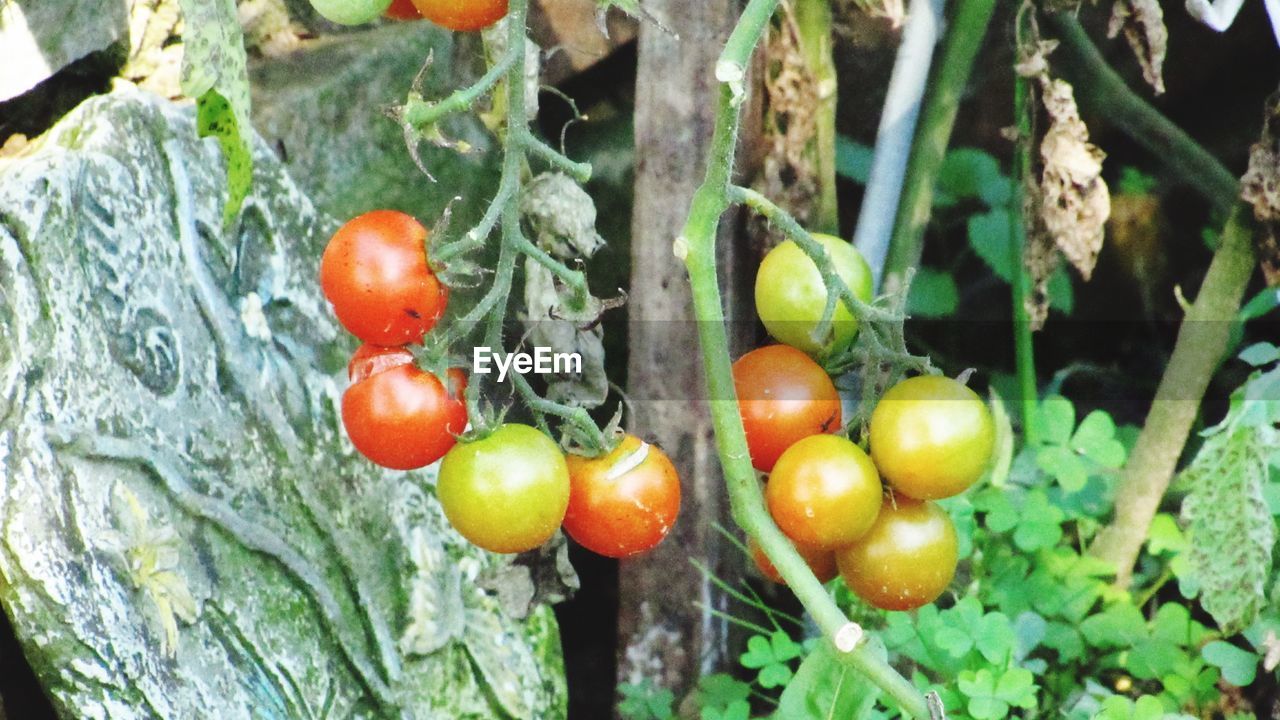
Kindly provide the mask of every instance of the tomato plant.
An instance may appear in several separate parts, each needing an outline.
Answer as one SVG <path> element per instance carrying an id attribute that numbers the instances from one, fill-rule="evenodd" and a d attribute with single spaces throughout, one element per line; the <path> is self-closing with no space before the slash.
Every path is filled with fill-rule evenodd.
<path id="1" fill-rule="evenodd" d="M 769 476 L 765 491 L 768 510 L 781 530 L 798 544 L 829 550 L 834 550 L 859 540 L 870 529 L 880 511 L 883 491 L 877 470 L 866 453 L 848 439 L 832 435 L 814 435 L 798 441 L 782 454 Z"/>
<path id="2" fill-rule="evenodd" d="M 681 492 L 677 471 L 663 450 L 629 434 L 610 452 L 601 458 L 588 458 L 569 454 L 567 461 L 571 482 L 570 500 L 564 520 L 564 530 L 582 546 L 598 554 L 614 558 L 627 557 L 650 550 L 663 540 L 673 526 L 679 511 Z"/>
<path id="3" fill-rule="evenodd" d="M 508 422 L 481 439 L 457 445 L 446 454 L 440 466 L 437 493 L 447 518 L 457 531 L 475 545 L 495 553 L 519 553 L 539 547 L 552 537 L 563 521 L 569 503 L 570 483 L 566 461 L 556 443 L 534 427 Z"/>
<path id="4" fill-rule="evenodd" d="M 412 0 L 422 16 L 436 24 L 454 31 L 474 31 L 483 29 L 492 25 L 508 14 L 509 0 Z"/>
<path id="5" fill-rule="evenodd" d="M 819 268 L 794 241 L 787 240 L 770 251 L 762 261 L 756 277 L 754 293 L 757 312 L 771 337 L 812 355 L 843 350 L 853 343 L 859 324 L 850 308 L 843 303 L 837 306 L 832 321 L 832 337 L 826 343 L 819 343 L 812 337 L 826 306 L 828 292 Z M 872 297 L 872 276 L 866 261 L 852 244 L 835 236 L 815 234 L 814 238 L 829 255 L 836 272 L 859 300 L 870 303 Z"/>
<path id="6" fill-rule="evenodd" d="M 935 504 L 898 496 L 895 502 L 886 503 L 871 528 L 861 540 L 837 552 L 836 556 L 841 575 L 850 589 L 873 606 L 889 610 L 910 610 L 934 601 L 950 584 L 958 564 L 958 539 L 953 523 L 945 511 Z"/>
<path id="7" fill-rule="evenodd" d="M 352 383 L 342 398 L 342 419 L 349 438 L 358 451 L 375 463 L 391 469 L 408 470 L 423 467 L 440 459 L 456 442 L 456 437 L 466 429 L 467 414 L 462 395 L 466 382 L 465 375 L 457 367 L 448 372 L 448 387 L 436 376 L 420 369 L 394 351 L 369 358 L 352 358 Z"/>
<path id="8" fill-rule="evenodd" d="M 794 548 L 820 582 L 826 583 L 835 578 L 839 574 L 834 552 L 830 550 L 793 542 Z M 781 576 L 774 565 L 756 542 L 752 540 L 748 544 L 749 553 L 757 568 L 764 577 L 774 583 L 785 584 L 785 580 Z"/>
<path id="9" fill-rule="evenodd" d="M 325 295 L 332 304 L 339 320 L 347 330 L 366 343 L 393 346 L 419 342 L 443 315 L 450 293 L 428 266 L 425 247 L 428 231 L 411 216 L 396 211 L 378 210 L 361 215 L 342 226 L 326 246 L 321 263 L 321 283 Z"/>
<path id="10" fill-rule="evenodd" d="M 925 376 L 908 379 L 890 389 L 875 408 L 870 421 L 870 441 L 872 457 L 883 476 L 899 492 L 921 500 L 951 497 L 964 491 L 980 478 L 989 465 L 995 439 L 994 424 L 989 411 L 979 396 L 960 382 L 940 376 Z"/>
<path id="11" fill-rule="evenodd" d="M 732 375 L 752 462 L 756 469 L 766 472 L 770 471 L 784 451 L 794 443 L 810 435 L 835 432 L 841 429 L 842 416 L 840 398 L 830 378 L 819 365 L 801 351 L 787 345 L 773 345 L 749 352 L 732 365 Z"/>
<path id="12" fill-rule="evenodd" d="M 316 12 L 329 21 L 343 25 L 358 25 L 370 22 L 381 16 L 387 9 L 392 0 L 310 0 L 312 6 Z"/>

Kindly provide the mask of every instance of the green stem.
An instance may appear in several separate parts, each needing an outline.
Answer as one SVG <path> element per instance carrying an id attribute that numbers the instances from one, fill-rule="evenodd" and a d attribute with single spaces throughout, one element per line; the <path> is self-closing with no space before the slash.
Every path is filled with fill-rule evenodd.
<path id="1" fill-rule="evenodd" d="M 427 101 L 419 97 L 410 97 L 402 111 L 404 122 L 417 129 L 421 130 L 434 124 L 449 114 L 468 111 L 480 97 L 494 88 L 518 63 L 523 65 L 523 59 L 514 50 L 523 48 L 523 44 L 514 45 L 489 70 L 479 81 L 472 85 L 457 91 L 445 99 L 437 101 Z"/>
<path id="2" fill-rule="evenodd" d="M 970 78 L 976 57 L 983 44 L 995 8 L 995 0 L 960 0 L 945 37 L 940 59 L 934 66 L 919 125 L 915 133 L 901 201 L 898 208 L 884 269 L 883 291 L 892 293 L 903 286 L 904 272 L 919 265 L 923 247 L 925 231 L 931 215 L 936 183 L 951 139 L 960 103 Z"/>
<path id="3" fill-rule="evenodd" d="M 815 135 L 808 151 L 815 164 L 817 184 L 817 202 L 810 223 L 813 231 L 839 235 L 839 212 L 835 158 L 838 82 L 832 47 L 833 14 L 830 0 L 796 0 L 794 13 L 806 62 L 815 86 L 818 102 L 815 112 Z"/>
<path id="4" fill-rule="evenodd" d="M 718 113 L 705 181 L 695 194 L 688 220 L 677 243 L 677 253 L 683 256 L 690 278 L 713 424 L 733 516 L 736 522 L 756 541 L 830 642 L 852 625 L 770 517 L 751 461 L 734 388 L 725 319 L 716 266 L 716 236 L 720 218 L 730 205 L 730 184 L 740 118 L 740 103 L 746 66 L 766 24 L 778 5 L 778 0 L 750 0 L 717 68 L 740 68 L 743 74 L 717 72 L 723 84 L 718 97 Z M 837 656 L 881 687 L 913 717 L 927 717 L 927 701 L 905 678 L 861 643 L 849 652 L 837 652 Z"/>
<path id="5" fill-rule="evenodd" d="M 1010 260 L 1012 271 L 1011 293 L 1018 399 L 1026 444 L 1037 445 L 1042 438 L 1038 411 L 1038 385 L 1035 365 L 1033 337 L 1027 304 L 1029 296 L 1030 279 L 1024 263 L 1027 222 L 1026 191 L 1032 174 L 1033 111 L 1030 81 L 1015 74 L 1014 109 L 1018 136 L 1015 144 L 1013 210 L 1010 214 L 1011 227 Z"/>
<path id="6" fill-rule="evenodd" d="M 1116 586 L 1127 588 L 1151 524 L 1170 483 L 1210 381 L 1227 350 L 1232 324 L 1257 263 L 1253 250 L 1253 232 L 1245 206 L 1238 204 L 1227 222 L 1218 247 L 1196 299 L 1185 315 L 1175 346 L 1142 429 L 1122 474 L 1116 493 L 1114 519 L 1100 532 L 1091 549 L 1092 554 L 1116 565 Z"/>
<path id="7" fill-rule="evenodd" d="M 1197 142 L 1134 92 L 1105 60 L 1071 12 L 1049 14 L 1049 19 L 1056 28 L 1061 42 L 1060 55 L 1068 60 L 1070 80 L 1082 91 L 1078 94 L 1088 106 L 1167 166 L 1170 171 L 1187 185 L 1197 190 L 1218 211 L 1225 215 L 1232 210 L 1239 197 L 1239 180 Z"/>

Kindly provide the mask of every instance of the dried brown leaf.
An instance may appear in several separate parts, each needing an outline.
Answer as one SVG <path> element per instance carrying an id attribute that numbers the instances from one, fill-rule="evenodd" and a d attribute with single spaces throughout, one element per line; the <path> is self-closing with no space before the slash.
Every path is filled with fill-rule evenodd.
<path id="1" fill-rule="evenodd" d="M 1165 93 L 1163 66 L 1167 50 L 1168 33 L 1164 22 L 1162 10 L 1158 0 L 1115 0 L 1108 28 L 1108 38 L 1114 38 L 1122 31 L 1142 68 L 1145 80 L 1152 86 L 1157 94 Z"/>
<path id="2" fill-rule="evenodd" d="M 1259 255 L 1269 286 L 1280 286 L 1280 93 L 1276 93 L 1268 102 L 1263 132 L 1260 140 L 1251 149 L 1249 167 L 1242 179 L 1242 199 L 1253 207 L 1255 217 L 1263 227 L 1258 246 Z"/>
<path id="3" fill-rule="evenodd" d="M 1051 122 L 1041 145 L 1040 154 L 1042 163 L 1040 213 L 1046 230 L 1058 248 L 1086 280 L 1090 279 L 1103 243 L 1105 224 L 1110 214 L 1110 196 L 1108 188 L 1101 176 L 1105 153 L 1089 142 L 1088 130 L 1079 115 L 1072 86 L 1061 80 L 1050 80 L 1042 84 L 1043 101 Z"/>
<path id="4" fill-rule="evenodd" d="M 779 23 L 771 27 L 765 39 L 765 105 L 762 131 L 765 151 L 756 188 L 785 208 L 803 224 L 810 224 L 817 209 L 820 182 L 812 148 L 818 131 L 817 122 L 824 96 L 806 58 L 794 12 L 789 3 L 782 3 Z M 769 246 L 781 241 L 782 237 L 761 220 L 759 231 L 770 236 Z"/>

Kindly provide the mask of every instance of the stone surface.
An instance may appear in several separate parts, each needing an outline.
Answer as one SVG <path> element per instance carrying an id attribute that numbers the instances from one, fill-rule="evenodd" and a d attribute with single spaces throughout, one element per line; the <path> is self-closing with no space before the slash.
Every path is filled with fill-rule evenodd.
<path id="1" fill-rule="evenodd" d="M 73 62 L 128 38 L 127 0 L 0 0 L 0 45 L 5 60 L 0 65 L 0 101 L 7 100 L 26 92 Z"/>
<path id="2" fill-rule="evenodd" d="M 549 607 L 536 604 L 530 566 L 475 551 L 446 527 L 429 473 L 383 473 L 353 454 L 339 427 L 338 406 L 345 357 L 353 344 L 331 320 L 314 280 L 319 254 L 334 222 L 315 210 L 262 141 L 255 144 L 256 181 L 238 227 L 221 232 L 222 164 L 215 143 L 196 139 L 191 110 L 127 89 L 86 102 L 19 157 L 0 163 L 0 603 L 59 713 L 68 718 L 494 718 L 564 718 L 565 692 L 557 629 Z"/>

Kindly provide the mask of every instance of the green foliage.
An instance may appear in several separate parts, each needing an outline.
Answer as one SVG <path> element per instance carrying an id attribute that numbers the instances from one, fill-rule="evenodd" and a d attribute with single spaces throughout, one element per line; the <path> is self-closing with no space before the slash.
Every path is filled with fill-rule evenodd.
<path id="1" fill-rule="evenodd" d="M 757 671 L 757 681 L 763 688 L 776 688 L 786 684 L 793 678 L 790 663 L 802 656 L 802 648 L 784 631 L 776 630 L 768 637 L 757 635 L 750 637 L 747 644 L 747 652 L 742 654 L 739 661 L 743 667 Z"/>
<path id="2" fill-rule="evenodd" d="M 944 317 L 952 314 L 956 311 L 959 301 L 959 293 L 954 278 L 949 274 L 926 267 L 921 267 L 913 278 L 908 297 L 908 310 L 913 317 L 931 318 Z"/>
<path id="3" fill-rule="evenodd" d="M 673 709 L 674 695 L 670 690 L 659 688 L 647 679 L 639 683 L 620 683 L 619 688 L 622 698 L 618 706 L 619 714 L 626 720 L 673 720 L 676 716 Z"/>
<path id="4" fill-rule="evenodd" d="M 775 716 L 776 720 L 825 720 L 829 718 L 863 718 L 871 711 L 880 695 L 880 690 L 864 676 L 852 670 L 837 660 L 834 650 L 827 642 L 816 643 L 812 653 L 803 661 L 793 680 L 782 693 Z M 876 653 L 883 657 L 887 656 L 884 646 L 875 639 L 869 639 Z"/>
<path id="5" fill-rule="evenodd" d="M 1055 480 L 1064 491 L 1071 493 L 1083 490 L 1091 474 L 1110 469 L 1114 470 L 1123 466 L 1128 452 L 1117 437 L 1116 425 L 1107 413 L 1099 410 L 1091 413 L 1076 427 L 1074 406 L 1067 400 L 1059 396 L 1049 396 L 1041 406 L 1039 413 L 1044 439 L 1043 445 L 1034 451 L 1037 466 Z"/>
<path id="6" fill-rule="evenodd" d="M 1255 621 L 1266 600 L 1265 587 L 1272 572 L 1272 553 L 1276 540 L 1276 522 L 1266 496 L 1275 450 L 1280 443 L 1280 400 L 1280 350 L 1270 344 L 1260 343 L 1244 350 L 1240 358 L 1258 368 L 1241 388 L 1234 393 L 1227 417 L 1218 425 L 1205 432 L 1206 440 L 1190 466 L 1183 473 L 1179 483 L 1189 491 L 1181 509 L 1189 540 L 1188 567 L 1180 582 L 1186 595 L 1199 595 L 1201 603 L 1228 635 L 1246 628 Z"/>
<path id="7" fill-rule="evenodd" d="M 184 94 L 196 100 L 199 133 L 203 137 L 216 137 L 227 161 L 229 199 L 224 209 L 224 226 L 233 222 L 251 188 L 252 176 L 250 95 L 243 35 L 233 0 L 202 1 L 198 0 L 180 0 L 184 23 L 181 87 Z"/>

